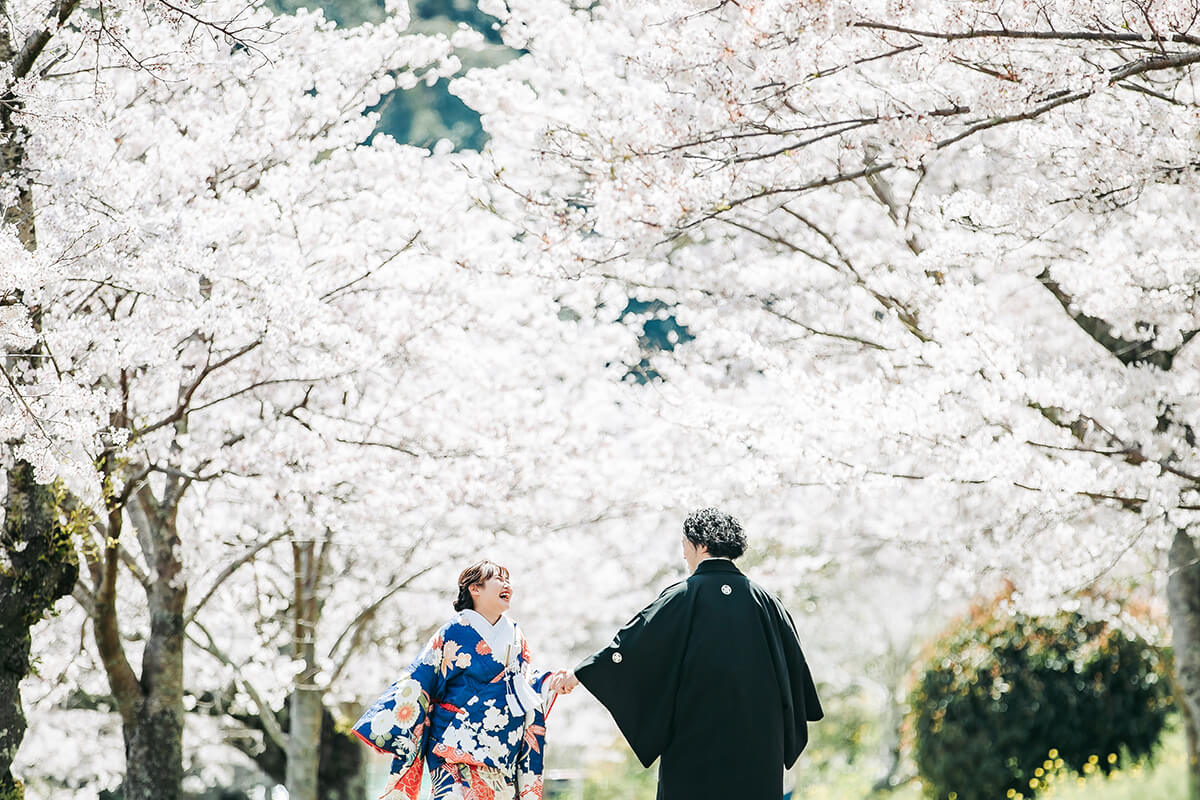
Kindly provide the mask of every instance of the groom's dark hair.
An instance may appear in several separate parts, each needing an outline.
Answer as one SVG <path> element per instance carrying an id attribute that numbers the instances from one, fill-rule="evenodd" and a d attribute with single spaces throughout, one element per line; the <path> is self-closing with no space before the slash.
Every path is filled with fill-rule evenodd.
<path id="1" fill-rule="evenodd" d="M 705 546 L 711 556 L 723 558 L 736 559 L 743 555 L 747 548 L 747 539 L 738 520 L 731 515 L 714 508 L 702 508 L 690 513 L 684 523 L 684 536 L 696 546 Z"/>

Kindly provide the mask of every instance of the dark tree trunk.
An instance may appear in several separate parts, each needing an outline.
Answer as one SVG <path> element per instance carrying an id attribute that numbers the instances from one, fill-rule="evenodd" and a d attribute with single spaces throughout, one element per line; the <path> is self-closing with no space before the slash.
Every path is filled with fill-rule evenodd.
<path id="1" fill-rule="evenodd" d="M 160 502 L 144 487 L 136 497 L 141 524 L 137 526 L 143 552 L 149 554 L 152 570 L 148 594 L 150 618 L 150 635 L 143 654 L 140 684 L 142 697 L 136 708 L 133 724 L 124 724 L 126 759 L 125 800 L 178 800 L 182 795 L 183 688 L 186 586 L 179 557 L 182 548 L 174 512 L 175 505 Z"/>
<path id="2" fill-rule="evenodd" d="M 181 796 L 182 766 L 182 708 L 155 708 L 158 704 L 147 701 L 140 710 L 135 725 L 124 725 L 126 773 L 122 789 L 123 800 L 178 800 Z"/>
<path id="3" fill-rule="evenodd" d="M 0 646 L 0 800 L 21 797 L 23 793 L 11 773 L 11 764 L 26 731 L 26 721 L 20 701 L 19 685 L 29 671 L 31 643 L 30 630 L 60 598 L 71 592 L 78 573 L 69 530 L 59 524 L 53 488 L 34 481 L 33 468 L 27 463 L 19 460 L 8 473 L 3 532 L 0 536 Z"/>
<path id="4" fill-rule="evenodd" d="M 1200 550 L 1191 534 L 1185 530 L 1178 530 L 1169 553 L 1169 578 L 1167 592 L 1173 639 L 1175 673 L 1174 680 L 1176 699 L 1185 723 L 1191 797 L 1200 799 Z"/>
<path id="5" fill-rule="evenodd" d="M 128 504 L 109 498 L 105 553 L 89 555 L 89 565 L 96 588 L 92 623 L 95 639 L 122 721 L 127 771 L 120 795 L 126 800 L 179 800 L 182 796 L 183 679 L 186 584 L 182 577 L 181 548 L 174 510 L 177 502 L 161 503 L 144 484 Z M 151 568 L 145 584 L 151 627 L 142 656 L 140 675 L 134 671 L 125 654 L 117 612 L 119 550 L 125 512 L 134 517 L 141 548 Z M 107 455 L 101 459 L 102 470 L 108 470 L 112 460 Z"/>

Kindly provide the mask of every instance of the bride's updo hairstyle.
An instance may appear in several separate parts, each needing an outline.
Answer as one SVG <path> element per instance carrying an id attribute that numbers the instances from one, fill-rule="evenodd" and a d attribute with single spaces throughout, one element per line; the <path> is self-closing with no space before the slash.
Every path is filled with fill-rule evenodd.
<path id="1" fill-rule="evenodd" d="M 509 580 L 509 572 L 506 568 L 488 560 L 482 560 L 468 567 L 461 572 L 458 578 L 458 596 L 454 604 L 454 610 L 461 611 L 474 608 L 473 598 L 470 593 L 470 586 L 481 586 L 491 578 L 498 576 L 505 580 Z"/>

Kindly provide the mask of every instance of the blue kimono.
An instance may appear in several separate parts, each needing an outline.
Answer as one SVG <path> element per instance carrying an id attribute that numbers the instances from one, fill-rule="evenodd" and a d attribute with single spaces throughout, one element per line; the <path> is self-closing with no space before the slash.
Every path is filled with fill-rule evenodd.
<path id="1" fill-rule="evenodd" d="M 461 611 L 440 629 L 404 674 L 366 711 L 354 726 L 355 733 L 373 748 L 393 756 L 388 796 L 417 800 L 424 762 L 428 763 L 437 796 L 437 780 L 453 770 L 467 781 L 476 780 L 482 787 L 476 796 L 487 797 L 492 791 L 482 786 L 484 777 L 491 787 L 504 789 L 511 782 L 521 800 L 541 800 L 546 706 L 541 692 L 550 672 L 532 672 L 528 645 L 517 626 L 503 614 L 494 626 L 474 610 Z"/>

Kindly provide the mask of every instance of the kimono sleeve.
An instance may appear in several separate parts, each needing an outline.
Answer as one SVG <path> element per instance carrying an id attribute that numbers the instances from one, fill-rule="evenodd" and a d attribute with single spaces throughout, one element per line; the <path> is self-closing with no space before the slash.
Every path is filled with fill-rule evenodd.
<path id="1" fill-rule="evenodd" d="M 679 683 L 680 668 L 690 633 L 693 601 L 684 582 L 666 589 L 659 598 L 640 612 L 616 634 L 611 644 L 583 661 L 575 670 L 576 677 L 608 710 L 641 763 L 648 768 L 665 749 L 670 741 Z"/>
<path id="2" fill-rule="evenodd" d="M 791 768 L 808 742 L 807 723 L 822 720 L 823 712 L 812 676 L 801 648 L 796 628 L 789 612 L 778 600 L 771 598 L 772 602 L 768 603 L 768 612 L 774 625 L 772 649 L 780 682 L 781 695 L 785 698 L 784 739 L 785 767 Z"/>
<path id="3" fill-rule="evenodd" d="M 463 668 L 458 664 L 460 647 L 448 631 L 451 626 L 446 626 L 435 635 L 412 664 L 366 711 L 354 725 L 354 733 L 373 749 L 394 756 L 391 771 L 397 778 L 395 789 L 403 789 L 413 798 L 419 787 L 427 732 L 431 721 L 431 707 L 444 696 L 446 681 Z M 408 783 L 415 783 L 410 794 Z"/>

